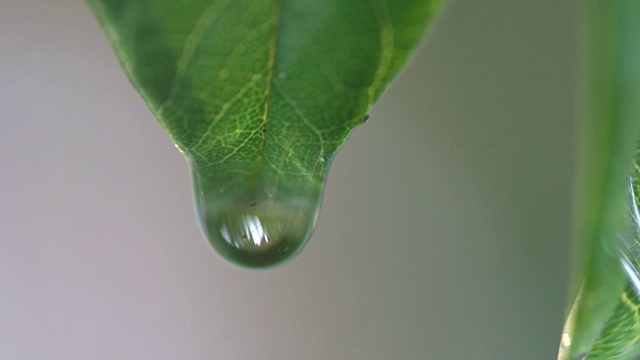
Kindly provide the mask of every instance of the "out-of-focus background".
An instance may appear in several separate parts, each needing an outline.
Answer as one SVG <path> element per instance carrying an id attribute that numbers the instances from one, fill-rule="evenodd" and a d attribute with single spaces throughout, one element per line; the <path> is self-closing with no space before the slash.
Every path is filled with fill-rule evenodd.
<path id="1" fill-rule="evenodd" d="M 375 108 L 369 121 L 357 130 L 335 160 L 328 181 L 318 227 L 306 250 L 293 262 L 270 271 L 252 272 L 236 268 L 215 255 L 196 223 L 188 166 L 127 80 L 87 5 L 79 0 L 1 0 L 0 9 L 0 360 L 142 359 L 504 359 L 535 360 L 555 358 L 563 320 L 568 285 L 570 220 L 579 11 L 575 0 L 452 1 L 413 62 Z"/>

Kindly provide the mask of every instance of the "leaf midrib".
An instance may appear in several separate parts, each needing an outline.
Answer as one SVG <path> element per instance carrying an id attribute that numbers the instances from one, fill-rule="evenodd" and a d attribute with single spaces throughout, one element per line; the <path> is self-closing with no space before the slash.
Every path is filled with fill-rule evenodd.
<path id="1" fill-rule="evenodd" d="M 255 173 L 258 174 L 263 167 L 264 159 L 264 148 L 266 141 L 266 131 L 269 118 L 270 102 L 270 98 L 273 80 L 273 75 L 274 71 L 278 36 L 281 14 L 281 0 L 274 0 L 274 4 L 272 16 L 273 25 L 271 39 L 269 46 L 269 50 L 267 66 L 267 75 L 265 93 L 265 103 L 263 113 L 263 121 L 261 127 L 261 138 L 259 148 Z"/>

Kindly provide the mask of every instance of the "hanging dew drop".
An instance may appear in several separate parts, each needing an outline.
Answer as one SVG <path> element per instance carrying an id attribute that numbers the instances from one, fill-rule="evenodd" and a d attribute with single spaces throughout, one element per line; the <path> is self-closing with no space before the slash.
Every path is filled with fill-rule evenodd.
<path id="1" fill-rule="evenodd" d="M 286 262 L 299 253 L 307 242 L 315 226 L 321 200 L 321 186 L 310 187 L 306 182 L 288 188 L 280 182 L 274 195 L 273 184 L 268 181 L 260 181 L 270 176 L 258 176 L 256 181 L 253 177 L 241 176 L 222 180 L 216 175 L 219 170 L 197 162 L 194 158 L 189 157 L 192 172 L 198 217 L 202 230 L 217 253 L 227 260 L 242 267 L 255 269 L 272 267 Z M 227 181 L 234 186 L 220 186 L 220 181 Z"/>

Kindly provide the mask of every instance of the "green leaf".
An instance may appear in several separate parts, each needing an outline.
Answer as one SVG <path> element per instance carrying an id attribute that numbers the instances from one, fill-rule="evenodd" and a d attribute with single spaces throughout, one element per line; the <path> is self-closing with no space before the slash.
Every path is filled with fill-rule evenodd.
<path id="1" fill-rule="evenodd" d="M 586 4 L 588 16 L 587 26 L 586 101 L 584 105 L 584 119 L 579 149 L 580 165 L 577 172 L 578 182 L 575 212 L 575 237 L 577 245 L 578 265 L 574 293 L 578 293 L 566 324 L 559 356 L 560 359 L 636 359 L 640 328 L 638 324 L 638 297 L 632 284 L 637 275 L 637 255 L 630 256 L 628 245 L 636 242 L 636 225 L 629 213 L 635 203 L 630 194 L 629 178 L 632 171 L 633 158 L 640 129 L 640 2 L 633 0 L 610 1 L 602 0 L 589 0 Z"/>
<path id="2" fill-rule="evenodd" d="M 186 0 L 88 0 L 110 40 L 129 78 L 175 143 L 188 159 L 192 169 L 199 218 L 204 231 L 217 251 L 232 262 L 247 267 L 267 267 L 288 260 L 303 247 L 315 225 L 325 180 L 332 159 L 356 126 L 364 122 L 371 107 L 406 63 L 441 7 L 443 0 Z"/>

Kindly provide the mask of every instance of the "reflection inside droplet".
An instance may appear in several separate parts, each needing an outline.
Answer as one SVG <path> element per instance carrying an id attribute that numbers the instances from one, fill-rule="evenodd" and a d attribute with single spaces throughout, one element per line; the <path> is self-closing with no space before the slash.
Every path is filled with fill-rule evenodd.
<path id="1" fill-rule="evenodd" d="M 227 243 L 238 248 L 245 248 L 251 246 L 258 248 L 262 246 L 267 246 L 269 242 L 268 236 L 259 218 L 255 216 L 249 215 L 239 218 L 237 224 L 223 223 L 221 230 L 220 229 L 222 236 Z M 234 229 L 234 225 L 238 225 Z"/>

